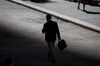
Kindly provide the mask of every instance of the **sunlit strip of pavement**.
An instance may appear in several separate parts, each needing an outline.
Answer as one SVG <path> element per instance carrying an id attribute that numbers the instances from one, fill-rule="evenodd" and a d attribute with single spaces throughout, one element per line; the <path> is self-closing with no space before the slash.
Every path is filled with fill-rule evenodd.
<path id="1" fill-rule="evenodd" d="M 97 32 L 100 32 L 100 27 L 94 25 L 86 22 L 84 21 L 82 21 L 78 19 L 64 15 L 50 10 L 37 6 L 23 1 L 19 0 L 11 0 L 12 2 L 25 6 L 29 8 L 34 9 L 40 12 L 53 15 L 54 16 L 61 19 L 61 20 L 68 21 L 72 23 L 76 24 L 83 27 L 93 30 Z"/>

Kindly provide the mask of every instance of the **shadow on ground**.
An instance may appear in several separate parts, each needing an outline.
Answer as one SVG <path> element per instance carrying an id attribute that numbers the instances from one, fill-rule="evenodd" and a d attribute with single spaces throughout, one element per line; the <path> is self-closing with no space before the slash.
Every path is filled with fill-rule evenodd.
<path id="1" fill-rule="evenodd" d="M 100 3 L 99 5 L 100 2 L 92 1 L 94 2 L 90 1 L 92 2 L 88 2 L 85 4 L 92 6 L 100 7 Z M 73 2 L 77 3 L 77 0 L 73 1 L 74 0 L 64 0 L 66 1 Z M 81 3 L 83 3 L 82 1 Z"/>
<path id="2" fill-rule="evenodd" d="M 50 2 L 52 1 L 46 0 L 30 0 L 31 2 L 40 3 L 45 3 Z"/>
<path id="3" fill-rule="evenodd" d="M 82 11 L 88 14 L 100 14 L 100 12 L 93 12 L 93 11 L 81 10 Z"/>
<path id="4" fill-rule="evenodd" d="M 17 66 L 42 66 L 40 65 L 47 66 L 57 66 L 59 65 L 52 64 L 48 61 L 47 57 L 46 53 L 47 55 L 47 46 L 42 45 L 45 43 L 39 40 L 39 39 L 27 37 L 23 36 L 19 34 L 14 33 L 4 28 L 0 28 L 0 66 L 4 66 L 4 62 L 6 58 L 10 57 L 13 58 L 13 59 Z M 58 56 L 55 58 L 59 59 L 56 61 L 60 61 L 58 62 L 61 63 L 61 66 L 100 66 L 100 61 L 89 58 L 75 53 L 72 51 L 73 52 L 66 50 L 68 51 L 62 52 L 57 51 L 55 56 Z M 58 58 L 60 57 L 63 59 Z"/>

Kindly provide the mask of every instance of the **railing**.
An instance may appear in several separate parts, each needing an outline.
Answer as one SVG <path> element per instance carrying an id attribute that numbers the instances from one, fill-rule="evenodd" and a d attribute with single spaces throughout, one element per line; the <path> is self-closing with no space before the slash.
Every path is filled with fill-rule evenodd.
<path id="1" fill-rule="evenodd" d="M 12 0 L 10 1 L 24 6 L 38 11 L 46 14 L 50 14 L 55 17 L 60 19 L 61 20 L 66 21 L 64 22 L 68 22 L 68 21 L 77 25 L 90 29 L 100 33 L 100 27 L 98 27 L 94 25 L 88 23 L 75 18 L 70 17 L 56 12 L 50 10 L 37 6 L 31 4 L 20 0 Z"/>

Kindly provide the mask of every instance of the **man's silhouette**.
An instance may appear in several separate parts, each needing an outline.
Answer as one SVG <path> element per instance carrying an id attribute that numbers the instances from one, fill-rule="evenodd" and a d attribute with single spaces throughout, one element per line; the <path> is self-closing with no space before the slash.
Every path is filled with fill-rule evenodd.
<path id="1" fill-rule="evenodd" d="M 57 36 L 59 41 L 61 38 L 60 39 L 60 34 L 59 30 L 58 25 L 57 23 L 51 20 L 52 16 L 48 14 L 49 15 L 46 15 L 47 22 L 45 23 L 43 27 L 42 32 L 43 33 L 45 34 L 45 39 L 47 43 L 49 48 L 48 57 L 48 58 L 51 62 L 55 62 L 55 59 L 53 54 L 53 50 L 56 39 Z"/>

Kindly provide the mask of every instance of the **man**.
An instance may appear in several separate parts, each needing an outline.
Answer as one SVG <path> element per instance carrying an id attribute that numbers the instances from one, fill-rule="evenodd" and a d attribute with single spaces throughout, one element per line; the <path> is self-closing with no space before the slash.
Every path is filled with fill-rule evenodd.
<path id="1" fill-rule="evenodd" d="M 86 1 L 86 0 L 78 0 L 78 7 L 76 8 L 80 9 L 80 5 L 81 1 L 83 2 L 83 11 L 85 11 Z"/>
<path id="2" fill-rule="evenodd" d="M 50 19 L 52 19 L 52 16 L 48 14 L 49 15 L 46 15 L 47 22 L 45 23 L 43 27 L 42 32 L 43 33 L 45 34 L 45 39 L 48 45 L 49 49 L 48 55 L 48 59 L 52 62 L 55 62 L 55 59 L 53 54 L 53 50 L 56 39 L 57 36 L 59 41 L 61 38 L 60 39 L 60 34 L 58 26 L 58 24 Z"/>

